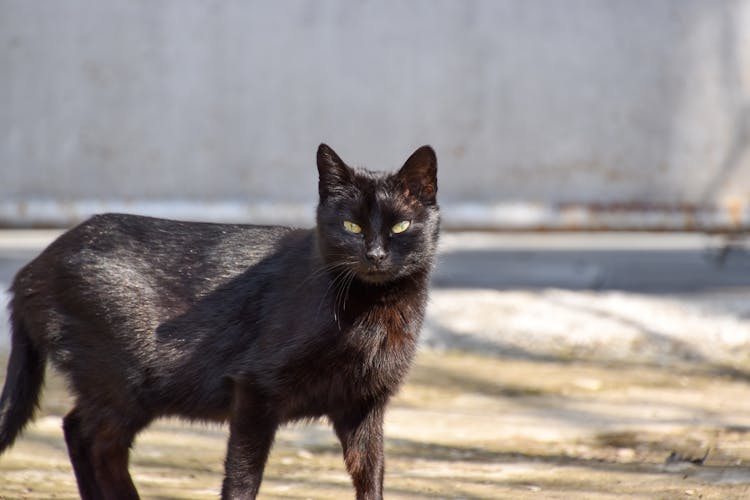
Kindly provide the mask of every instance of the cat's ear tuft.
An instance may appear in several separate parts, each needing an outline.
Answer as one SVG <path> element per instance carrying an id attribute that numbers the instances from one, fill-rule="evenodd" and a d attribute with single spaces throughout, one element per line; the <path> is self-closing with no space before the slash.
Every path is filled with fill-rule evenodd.
<path id="1" fill-rule="evenodd" d="M 428 144 L 417 149 L 407 160 L 397 175 L 405 195 L 417 199 L 424 205 L 433 205 L 436 203 L 437 187 L 437 158 L 434 150 Z"/>
<path id="2" fill-rule="evenodd" d="M 326 144 L 320 143 L 317 153 L 317 164 L 319 175 L 319 189 L 320 201 L 324 200 L 352 181 L 352 171 L 341 159 L 332 148 Z"/>

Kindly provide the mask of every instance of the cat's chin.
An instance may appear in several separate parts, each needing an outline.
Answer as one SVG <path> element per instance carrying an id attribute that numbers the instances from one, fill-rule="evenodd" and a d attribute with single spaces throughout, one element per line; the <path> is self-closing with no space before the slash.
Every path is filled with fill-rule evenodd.
<path id="1" fill-rule="evenodd" d="M 371 271 L 361 272 L 356 276 L 363 282 L 369 284 L 379 285 L 383 285 L 395 279 L 395 277 L 392 273 L 385 271 L 380 271 L 375 270 Z"/>

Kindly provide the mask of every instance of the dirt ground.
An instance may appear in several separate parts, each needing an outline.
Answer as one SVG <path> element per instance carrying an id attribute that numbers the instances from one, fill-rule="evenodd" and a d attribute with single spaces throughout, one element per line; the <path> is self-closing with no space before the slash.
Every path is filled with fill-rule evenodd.
<path id="1" fill-rule="evenodd" d="M 575 361 L 518 359 L 452 352 L 422 351 L 405 386 L 388 411 L 386 429 L 386 497 L 395 499 L 654 498 L 750 499 L 750 376 L 737 370 L 689 364 L 661 367 Z M 132 457 L 131 470 L 142 497 L 156 499 L 198 499 L 219 497 L 227 428 L 167 420 L 158 422 L 138 437 Z M 61 379 L 53 374 L 48 380 L 40 415 L 10 451 L 0 458 L 0 499 L 70 499 L 78 497 L 61 430 L 61 418 L 71 404 Z M 342 461 L 340 449 L 327 423 L 286 427 L 279 434 L 266 470 L 260 497 L 272 499 L 320 499 L 353 498 L 353 491 Z"/>

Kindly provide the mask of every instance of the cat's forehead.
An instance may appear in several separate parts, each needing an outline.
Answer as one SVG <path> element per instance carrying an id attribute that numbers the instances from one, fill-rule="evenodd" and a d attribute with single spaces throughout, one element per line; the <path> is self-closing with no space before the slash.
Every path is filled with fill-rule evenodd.
<path id="1" fill-rule="evenodd" d="M 357 183 L 356 183 L 361 199 L 369 204 L 382 205 L 393 201 L 397 194 L 397 186 L 393 179 L 394 175 L 387 172 L 375 171 L 359 168 L 356 172 Z"/>
<path id="2" fill-rule="evenodd" d="M 414 211 L 414 206 L 405 199 L 399 190 L 395 189 L 394 186 L 384 183 L 379 185 L 372 191 L 360 199 L 360 203 L 359 210 L 366 214 L 375 215 L 388 218 L 393 217 L 403 217 L 410 216 Z"/>
<path id="3" fill-rule="evenodd" d="M 360 168 L 353 169 L 354 175 L 352 185 L 361 193 L 373 193 L 379 189 L 383 189 L 387 183 L 389 176 L 386 172 L 374 171 L 359 167 Z"/>

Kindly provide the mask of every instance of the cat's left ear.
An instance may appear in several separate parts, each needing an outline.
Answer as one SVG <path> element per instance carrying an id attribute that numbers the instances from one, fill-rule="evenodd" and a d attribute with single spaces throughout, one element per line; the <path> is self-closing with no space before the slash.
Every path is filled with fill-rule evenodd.
<path id="1" fill-rule="evenodd" d="M 415 198 L 425 205 L 432 205 L 436 204 L 437 185 L 437 160 L 435 152 L 428 144 L 417 149 L 407 160 L 397 174 L 397 177 L 403 189 L 406 196 Z"/>

